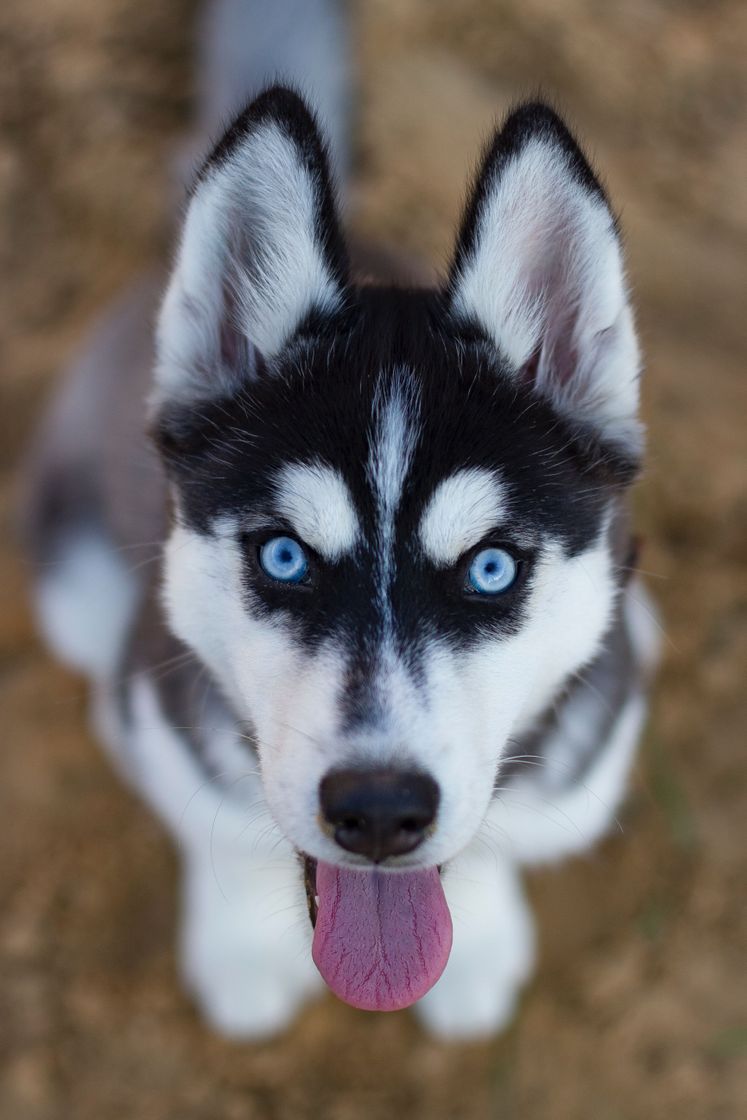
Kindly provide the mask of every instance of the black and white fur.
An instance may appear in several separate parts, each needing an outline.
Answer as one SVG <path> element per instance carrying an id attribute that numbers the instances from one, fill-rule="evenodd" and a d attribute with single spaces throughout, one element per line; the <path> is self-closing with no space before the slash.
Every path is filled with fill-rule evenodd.
<path id="1" fill-rule="evenodd" d="M 349 859 L 318 826 L 319 780 L 336 765 L 415 766 L 434 776 L 441 793 L 437 827 L 404 864 L 441 866 L 454 921 L 454 948 L 445 974 L 416 1009 L 430 1031 L 449 1038 L 486 1034 L 506 1024 L 533 963 L 533 929 L 520 882 L 521 866 L 581 852 L 606 832 L 621 801 L 645 710 L 644 689 L 656 647 L 651 610 L 631 568 L 627 492 L 640 464 L 639 359 L 615 219 L 600 184 L 561 119 L 542 103 L 521 106 L 499 128 L 475 178 L 448 277 L 440 289 L 358 285 L 341 230 L 327 152 L 313 116 L 297 93 L 275 86 L 241 112 L 196 175 L 150 354 L 148 322 L 157 305 L 159 281 L 143 282 L 107 315 L 68 376 L 41 434 L 31 471 L 28 528 L 39 567 L 36 598 L 42 629 L 57 653 L 92 679 L 96 726 L 122 771 L 167 824 L 184 854 L 183 973 L 209 1019 L 226 1034 L 257 1037 L 282 1029 L 322 984 L 311 962 L 298 852 L 337 864 Z M 329 117 L 338 167 L 345 168 L 343 25 L 329 3 L 300 4 L 266 55 L 314 59 L 315 74 L 291 68 Z M 257 72 L 219 66 L 237 22 L 258 16 L 257 5 L 226 2 L 211 7 L 205 74 L 235 74 L 216 104 L 204 103 L 203 123 L 210 128 Z M 462 595 L 465 558 L 485 540 L 509 546 L 524 561 L 519 587 L 497 603 Z M 255 564 L 257 540 L 273 526 L 298 536 L 317 558 L 315 582 L 301 591 L 274 586 Z M 159 455 L 145 441 L 143 401 L 152 367 L 149 421 Z M 271 13 L 255 25 L 271 38 Z"/>

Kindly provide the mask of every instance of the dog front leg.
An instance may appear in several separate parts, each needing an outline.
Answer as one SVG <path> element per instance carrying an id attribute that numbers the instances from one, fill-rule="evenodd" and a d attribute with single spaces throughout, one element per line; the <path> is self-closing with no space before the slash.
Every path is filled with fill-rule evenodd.
<path id="1" fill-rule="evenodd" d="M 247 856 L 246 846 L 237 844 L 232 851 L 223 845 L 211 852 L 188 851 L 184 870 L 181 962 L 183 977 L 208 1021 L 223 1035 L 236 1038 L 256 1039 L 274 1035 L 287 1027 L 303 1004 L 323 986 L 310 957 L 310 933 L 301 870 L 291 851 L 265 863 Z"/>
<path id="2" fill-rule="evenodd" d="M 263 799 L 260 781 L 250 757 L 234 778 L 212 783 L 198 766 L 183 730 L 173 726 L 163 711 L 153 683 L 143 676 L 131 684 L 129 728 L 118 731 L 133 783 L 167 825 L 183 854 L 182 915 L 180 942 L 182 975 L 209 1022 L 220 1032 L 231 1037 L 261 1038 L 284 1030 L 304 1002 L 323 986 L 310 955 L 311 936 L 301 866 L 291 847 L 275 827 Z M 213 755 L 221 744 L 213 743 Z"/>
<path id="3" fill-rule="evenodd" d="M 516 865 L 478 839 L 445 870 L 443 883 L 453 922 L 453 949 L 444 973 L 432 990 L 416 1006 L 416 1013 L 428 1031 L 444 1039 L 465 1039 L 489 1036 L 507 1025 L 512 1017 L 520 989 L 532 971 L 534 960 L 534 930 Z"/>

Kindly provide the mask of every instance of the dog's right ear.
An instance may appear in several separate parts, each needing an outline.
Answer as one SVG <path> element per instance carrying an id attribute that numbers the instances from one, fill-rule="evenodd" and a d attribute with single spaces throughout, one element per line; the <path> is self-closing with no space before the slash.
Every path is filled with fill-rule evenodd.
<path id="1" fill-rule="evenodd" d="M 512 112 L 486 152 L 465 213 L 447 290 L 451 311 L 459 321 L 485 335 L 504 359 L 505 374 L 550 400 L 562 415 L 615 446 L 634 462 L 641 450 L 641 430 L 637 420 L 639 356 L 623 268 L 622 252 L 616 223 L 603 190 L 584 155 L 560 118 L 546 104 L 527 104 Z"/>
<path id="2" fill-rule="evenodd" d="M 285 88 L 275 87 L 262 94 L 234 122 L 202 167 L 189 202 L 178 252 L 163 304 L 157 330 L 154 405 L 188 403 L 230 395 L 256 373 L 258 357 L 271 361 L 312 313 L 332 313 L 340 306 L 347 279 L 347 260 L 336 211 L 326 151 L 312 115 L 301 98 Z"/>

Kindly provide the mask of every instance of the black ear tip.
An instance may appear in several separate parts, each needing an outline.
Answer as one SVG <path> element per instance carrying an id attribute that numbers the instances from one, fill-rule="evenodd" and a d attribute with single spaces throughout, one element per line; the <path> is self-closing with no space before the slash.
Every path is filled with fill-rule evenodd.
<path id="1" fill-rule="evenodd" d="M 317 125 L 316 119 L 311 107 L 301 92 L 291 86 L 278 83 L 267 88 L 252 100 L 246 111 L 258 122 L 266 120 L 276 120 L 282 122 L 302 122 L 309 128 L 315 129 Z"/>
<path id="2" fill-rule="evenodd" d="M 576 177 L 589 191 L 598 195 L 607 203 L 606 195 L 598 177 L 592 167 L 591 162 L 565 120 L 555 108 L 541 98 L 519 104 L 510 110 L 496 136 L 493 148 L 493 157 L 499 154 L 502 162 L 521 151 L 527 144 L 535 140 L 543 141 L 564 152 Z"/>
<path id="3" fill-rule="evenodd" d="M 578 150 L 578 143 L 566 122 L 557 110 L 544 100 L 531 100 L 516 105 L 508 113 L 499 132 L 504 148 L 509 146 L 518 148 L 531 139 L 546 139 L 566 147 L 571 145 Z"/>
<path id="4" fill-rule="evenodd" d="M 509 110 L 504 123 L 503 129 L 511 127 L 521 127 L 538 131 L 562 128 L 567 131 L 567 127 L 560 113 L 548 102 L 540 98 L 536 98 L 517 103 Z"/>
<path id="5" fill-rule="evenodd" d="M 290 86 L 275 84 L 266 89 L 253 99 L 235 118 L 217 142 L 198 172 L 194 186 L 198 185 L 213 169 L 219 167 L 231 158 L 244 141 L 264 125 L 275 124 L 304 152 L 320 163 L 326 163 L 326 147 L 313 111 L 301 94 Z"/>

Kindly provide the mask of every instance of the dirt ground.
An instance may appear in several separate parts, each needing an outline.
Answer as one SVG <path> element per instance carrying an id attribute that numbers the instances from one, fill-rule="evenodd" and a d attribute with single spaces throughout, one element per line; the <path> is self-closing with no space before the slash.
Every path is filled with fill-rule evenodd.
<path id="1" fill-rule="evenodd" d="M 173 953 L 176 912 L 175 861 L 168 842 L 149 814 L 120 787 L 86 729 L 86 690 L 47 658 L 34 633 L 27 606 L 23 565 L 10 544 L 11 476 L 46 389 L 99 307 L 141 266 L 163 257 L 170 235 L 167 150 L 189 117 L 191 2 L 175 0 L 4 0 L 0 12 L 0 153 L 2 308 L 0 701 L 2 705 L 0 1105 L 1 1120 L 390 1120 L 482 1120 L 486 1117 L 564 1120 L 729 1120 L 747 1114 L 747 993 L 745 982 L 747 499 L 744 468 L 745 108 L 743 69 L 747 8 L 736 0 L 633 0 L 621 5 L 582 0 L 374 0 L 356 6 L 362 81 L 354 225 L 444 261 L 466 174 L 492 118 L 519 96 L 541 88 L 565 107 L 591 145 L 622 214 L 647 361 L 645 404 L 650 433 L 649 469 L 638 493 L 639 521 L 647 541 L 642 563 L 663 612 L 665 656 L 651 722 L 619 833 L 585 859 L 533 875 L 530 887 L 540 916 L 541 964 L 513 1029 L 488 1044 L 446 1047 L 424 1038 L 408 1015 L 367 1016 L 326 999 L 279 1041 L 252 1048 L 212 1038 L 178 987 Z"/>

